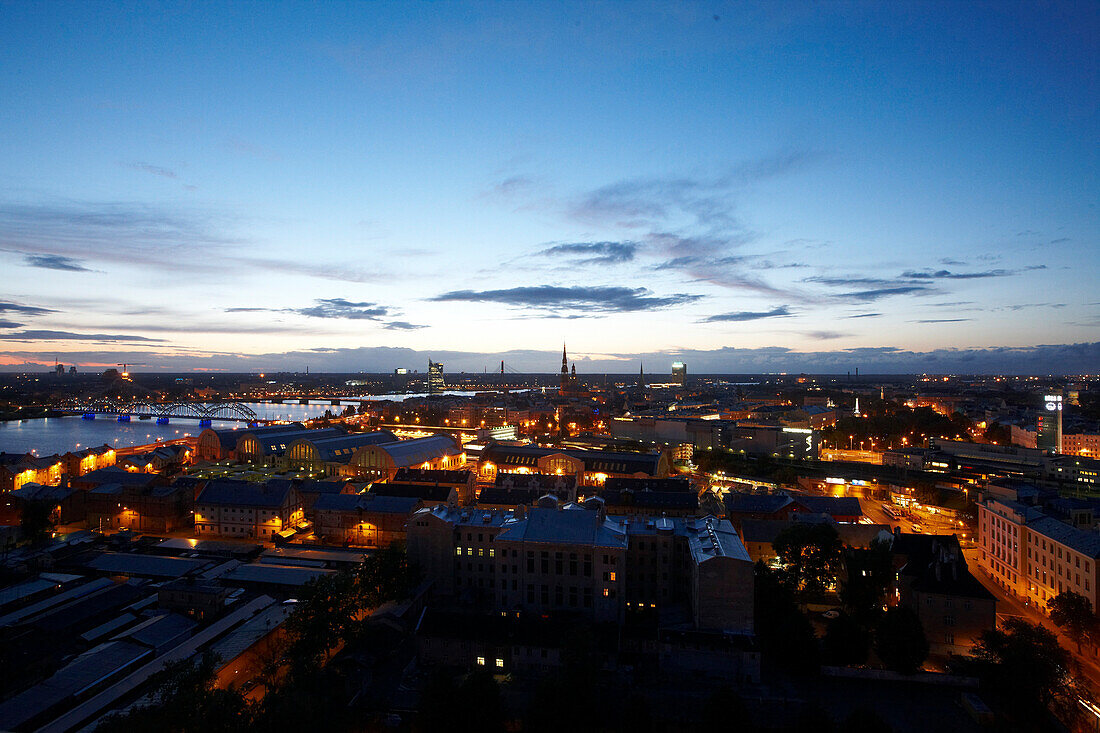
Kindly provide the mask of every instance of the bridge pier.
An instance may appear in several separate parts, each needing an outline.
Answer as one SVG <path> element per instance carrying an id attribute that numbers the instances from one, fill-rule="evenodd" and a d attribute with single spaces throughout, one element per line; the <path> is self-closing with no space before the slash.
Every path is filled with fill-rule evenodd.
<path id="1" fill-rule="evenodd" d="M 170 421 L 168 417 L 158 417 L 156 421 L 156 424 L 161 425 L 165 425 L 169 424 Z"/>

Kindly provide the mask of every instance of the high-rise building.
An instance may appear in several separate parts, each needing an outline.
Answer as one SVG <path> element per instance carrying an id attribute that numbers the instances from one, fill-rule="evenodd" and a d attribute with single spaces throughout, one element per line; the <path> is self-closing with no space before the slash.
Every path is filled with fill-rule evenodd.
<path id="1" fill-rule="evenodd" d="M 432 362 L 429 358 L 428 367 L 428 394 L 440 394 L 445 390 L 446 386 L 444 380 L 443 371 L 444 365 L 440 362 Z"/>
<path id="2" fill-rule="evenodd" d="M 1045 394 L 1043 398 L 1044 404 L 1037 419 L 1037 435 L 1036 444 L 1038 449 L 1062 453 L 1062 421 L 1063 397 L 1060 391 Z"/>
<path id="3" fill-rule="evenodd" d="M 672 362 L 671 380 L 673 384 L 684 386 L 687 382 L 687 367 L 685 363 L 681 362 Z"/>

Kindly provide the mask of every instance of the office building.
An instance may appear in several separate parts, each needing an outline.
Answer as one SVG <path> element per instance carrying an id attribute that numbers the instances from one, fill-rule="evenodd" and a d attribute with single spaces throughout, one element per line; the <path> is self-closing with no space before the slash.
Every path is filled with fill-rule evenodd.
<path id="1" fill-rule="evenodd" d="M 686 363 L 680 362 L 673 362 L 671 372 L 671 383 L 681 386 L 685 386 L 687 382 L 687 368 Z"/>
<path id="2" fill-rule="evenodd" d="M 440 362 L 432 362 L 429 358 L 428 367 L 428 393 L 431 395 L 437 395 L 442 393 L 446 388 L 444 380 L 443 371 L 444 365 Z"/>
<path id="3" fill-rule="evenodd" d="M 1062 423 L 1063 397 L 1060 392 L 1045 394 L 1043 398 L 1043 408 L 1037 418 L 1037 448 L 1044 451 L 1062 453 Z"/>

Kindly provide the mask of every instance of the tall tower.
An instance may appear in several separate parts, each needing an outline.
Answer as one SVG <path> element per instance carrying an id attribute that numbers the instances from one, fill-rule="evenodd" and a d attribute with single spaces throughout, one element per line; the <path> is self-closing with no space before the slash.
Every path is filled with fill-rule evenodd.
<path id="1" fill-rule="evenodd" d="M 575 373 L 575 364 L 571 373 L 565 346 L 563 343 L 563 350 L 562 363 L 560 375 L 560 394 L 569 394 L 575 391 L 576 378 Z"/>

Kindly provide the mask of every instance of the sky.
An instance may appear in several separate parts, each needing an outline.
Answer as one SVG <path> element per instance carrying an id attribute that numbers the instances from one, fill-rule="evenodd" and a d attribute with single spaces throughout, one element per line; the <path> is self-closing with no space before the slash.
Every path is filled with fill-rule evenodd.
<path id="1" fill-rule="evenodd" d="M 0 370 L 23 371 L 62 362 L 90 372 L 125 362 L 138 371 L 391 371 L 443 360 L 448 371 L 557 371 L 563 342 L 580 372 L 665 372 L 680 359 L 695 373 L 796 372 L 1100 372 L 1100 244 L 1099 5 L 1095 3 L 646 3 L 0 3 Z"/>

